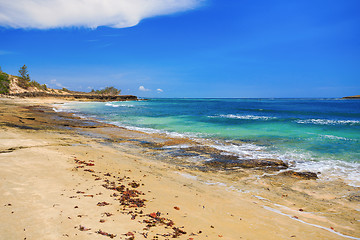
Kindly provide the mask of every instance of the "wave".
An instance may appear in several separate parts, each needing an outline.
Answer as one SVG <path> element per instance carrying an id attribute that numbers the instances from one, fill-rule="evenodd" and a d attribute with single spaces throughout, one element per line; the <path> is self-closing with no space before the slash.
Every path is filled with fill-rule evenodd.
<path id="1" fill-rule="evenodd" d="M 321 119 L 307 119 L 303 120 L 297 120 L 294 122 L 301 124 L 307 124 L 324 125 L 356 125 L 360 124 L 360 121 L 358 120 L 339 120 Z"/>
<path id="2" fill-rule="evenodd" d="M 273 151 L 266 147 L 251 143 L 235 144 L 221 144 L 220 142 L 215 144 L 211 144 L 210 147 L 216 148 L 216 149 L 236 155 L 240 159 L 279 159 L 289 164 L 290 169 L 298 171 L 303 171 L 320 172 L 319 177 L 322 179 L 337 178 L 341 177 L 348 184 L 356 187 L 360 187 L 360 166 L 359 162 L 347 162 L 342 160 L 330 159 L 314 159 L 309 152 L 289 151 L 281 152 L 283 151 Z"/>
<path id="3" fill-rule="evenodd" d="M 52 110 L 55 112 L 65 112 L 64 109 L 60 109 L 60 108 L 53 107 Z"/>
<path id="4" fill-rule="evenodd" d="M 66 108 L 61 106 L 53 105 L 54 107 L 51 109 L 55 112 L 59 112 L 60 114 L 60 112 L 69 113 L 80 113 L 79 111 L 71 109 Z"/>
<path id="5" fill-rule="evenodd" d="M 235 144 L 230 144 L 224 145 L 219 143 L 217 144 L 213 144 L 209 146 L 218 150 L 234 154 L 240 158 L 238 159 L 250 159 L 248 158 L 256 159 L 260 159 L 275 158 L 277 157 L 273 154 L 266 151 L 266 147 L 261 146 L 249 143 L 244 143 L 239 145 Z"/>
<path id="6" fill-rule="evenodd" d="M 134 107 L 134 105 L 126 104 L 119 104 L 109 103 L 109 102 L 105 104 L 105 106 L 116 107 L 114 108 L 121 107 Z"/>
<path id="7" fill-rule="evenodd" d="M 342 137 L 331 135 L 320 135 L 323 137 L 328 139 L 339 140 L 346 140 L 349 141 L 353 139 L 350 139 Z"/>
<path id="8" fill-rule="evenodd" d="M 250 120 L 267 120 L 276 119 L 276 117 L 263 116 L 251 115 L 247 115 L 231 114 L 228 114 L 224 115 L 208 116 L 211 118 L 224 118 L 233 119 Z"/>
<path id="9" fill-rule="evenodd" d="M 182 133 L 177 132 L 169 131 L 158 129 L 153 128 L 143 127 L 134 126 L 119 122 L 120 121 L 102 121 L 104 122 L 115 125 L 116 126 L 125 128 L 129 130 L 137 131 L 152 134 L 162 134 L 166 135 L 170 137 L 179 138 L 189 138 L 191 139 L 201 137 L 206 137 L 206 134 L 202 134 L 186 132 Z"/>
<path id="10" fill-rule="evenodd" d="M 350 185 L 356 187 L 360 187 L 360 164 L 356 162 L 347 162 L 338 160 L 323 159 L 325 160 L 314 161 L 308 160 L 310 161 L 300 161 L 296 162 L 296 165 L 292 167 L 295 170 L 302 171 L 321 172 L 321 177 L 326 179 L 331 178 L 337 179 L 339 177 L 343 179 Z"/>

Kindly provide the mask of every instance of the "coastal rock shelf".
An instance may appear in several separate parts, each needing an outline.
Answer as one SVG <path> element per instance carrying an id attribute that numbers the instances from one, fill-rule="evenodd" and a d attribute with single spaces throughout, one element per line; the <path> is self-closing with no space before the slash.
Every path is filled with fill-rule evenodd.
<path id="1" fill-rule="evenodd" d="M 255 168 L 270 169 L 277 170 L 281 169 L 285 169 L 288 167 L 286 163 L 280 160 L 276 159 L 253 159 L 241 160 L 237 159 L 239 160 L 224 161 L 214 160 L 206 162 L 205 161 L 205 165 L 210 167 L 217 168 L 225 169 L 244 168 L 252 168 L 257 169 Z"/>

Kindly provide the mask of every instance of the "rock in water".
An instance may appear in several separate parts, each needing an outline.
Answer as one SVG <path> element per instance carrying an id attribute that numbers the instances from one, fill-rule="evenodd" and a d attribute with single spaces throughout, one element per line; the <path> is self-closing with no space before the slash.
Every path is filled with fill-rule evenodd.
<path id="1" fill-rule="evenodd" d="M 318 177 L 316 173 L 310 172 L 298 172 L 291 170 L 287 170 L 289 171 L 285 171 L 278 174 L 278 176 L 283 176 L 295 178 L 305 180 L 314 180 L 318 179 Z"/>
<path id="2" fill-rule="evenodd" d="M 228 161 L 216 160 L 206 162 L 205 165 L 210 167 L 217 168 L 229 169 L 234 168 L 266 168 L 281 169 L 285 169 L 289 166 L 286 163 L 280 160 L 276 159 L 247 159 L 245 160 L 232 160 Z"/>

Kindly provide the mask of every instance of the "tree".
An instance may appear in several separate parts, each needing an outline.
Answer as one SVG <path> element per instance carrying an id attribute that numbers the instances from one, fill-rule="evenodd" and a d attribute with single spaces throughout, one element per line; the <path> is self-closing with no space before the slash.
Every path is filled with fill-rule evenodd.
<path id="1" fill-rule="evenodd" d="M 30 85 L 30 77 L 28 73 L 27 67 L 25 64 L 19 69 L 19 73 L 18 86 L 22 87 L 20 88 L 28 89 Z"/>
<path id="2" fill-rule="evenodd" d="M 26 82 L 30 82 L 30 77 L 28 73 L 27 66 L 24 64 L 19 70 L 19 77 L 23 78 L 21 79 L 28 81 Z"/>
<path id="3" fill-rule="evenodd" d="M 93 94 L 112 95 L 118 95 L 122 92 L 121 91 L 120 89 L 116 89 L 115 87 L 107 87 L 104 89 L 100 90 L 96 90 L 92 89 L 91 92 Z"/>

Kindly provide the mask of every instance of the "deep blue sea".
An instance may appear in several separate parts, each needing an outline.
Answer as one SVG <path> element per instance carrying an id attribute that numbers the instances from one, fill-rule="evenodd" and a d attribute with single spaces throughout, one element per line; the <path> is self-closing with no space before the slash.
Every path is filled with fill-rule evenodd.
<path id="1" fill-rule="evenodd" d="M 351 185 L 360 186 L 360 100 L 322 99 L 151 99 L 147 101 L 115 102 L 87 102 L 83 103 L 73 102 L 55 106 L 63 111 L 70 111 L 86 117 L 90 117 L 121 126 L 146 132 L 159 132 L 171 135 L 182 136 L 199 139 L 210 139 L 218 144 L 214 147 L 235 153 L 241 158 L 277 158 L 287 162 L 296 170 L 307 170 L 322 173 L 321 178 L 341 177 Z"/>

